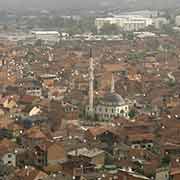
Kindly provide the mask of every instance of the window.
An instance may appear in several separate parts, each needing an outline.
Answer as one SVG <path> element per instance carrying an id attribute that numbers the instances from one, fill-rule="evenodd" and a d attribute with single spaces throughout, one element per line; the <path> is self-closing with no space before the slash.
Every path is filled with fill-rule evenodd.
<path id="1" fill-rule="evenodd" d="M 122 108 L 120 112 L 122 114 L 124 114 L 124 110 Z"/>
<path id="2" fill-rule="evenodd" d="M 8 158 L 11 158 L 13 156 L 10 154 L 8 154 Z"/>
<path id="3" fill-rule="evenodd" d="M 153 146 L 150 144 L 148 144 L 148 148 L 151 148 Z"/>
<path id="4" fill-rule="evenodd" d="M 108 110 L 109 109 L 105 108 L 105 112 L 108 112 Z"/>
<path id="5" fill-rule="evenodd" d="M 8 160 L 8 164 L 11 164 L 13 162 L 9 161 Z"/>

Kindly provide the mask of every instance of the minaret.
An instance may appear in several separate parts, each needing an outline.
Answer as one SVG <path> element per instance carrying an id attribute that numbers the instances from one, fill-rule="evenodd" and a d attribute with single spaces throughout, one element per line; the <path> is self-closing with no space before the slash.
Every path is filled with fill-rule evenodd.
<path id="1" fill-rule="evenodd" d="M 53 61 L 53 55 L 49 50 L 48 52 L 48 60 L 49 62 Z"/>
<path id="2" fill-rule="evenodd" d="M 114 93 L 115 91 L 115 87 L 114 74 L 112 73 L 111 88 L 111 93 Z"/>
<path id="3" fill-rule="evenodd" d="M 93 88 L 94 84 L 94 73 L 93 60 L 92 53 L 92 49 L 90 49 L 90 57 L 89 72 L 89 113 L 92 117 L 94 112 L 93 105 L 94 92 L 93 92 L 94 90 L 94 86 Z"/>

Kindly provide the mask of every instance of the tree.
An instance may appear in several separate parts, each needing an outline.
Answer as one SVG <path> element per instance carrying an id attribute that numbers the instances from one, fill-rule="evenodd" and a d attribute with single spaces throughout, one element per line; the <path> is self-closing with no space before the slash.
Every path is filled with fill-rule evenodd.
<path id="1" fill-rule="evenodd" d="M 136 112 L 133 108 L 128 114 L 131 119 L 135 117 L 136 113 Z"/>
<path id="2" fill-rule="evenodd" d="M 38 39 L 37 41 L 36 39 L 35 46 L 40 46 L 41 48 L 42 44 L 42 40 L 40 39 Z"/>
<path id="3" fill-rule="evenodd" d="M 161 160 L 162 167 L 163 166 L 168 166 L 170 162 L 170 157 L 171 156 L 168 155 L 164 156 Z"/>
<path id="4" fill-rule="evenodd" d="M 115 24 L 105 23 L 101 29 L 100 30 L 101 35 L 102 34 L 111 35 L 116 35 L 120 33 L 120 28 Z"/>
<path id="5" fill-rule="evenodd" d="M 49 125 L 52 131 L 53 129 L 53 131 L 59 128 L 60 126 L 61 128 L 62 119 L 64 119 L 64 111 L 62 106 L 61 103 L 60 103 L 56 101 L 51 101 L 50 106 L 48 112 Z"/>
<path id="6" fill-rule="evenodd" d="M 134 36 L 133 32 L 129 32 L 126 34 L 126 38 L 129 40 L 134 40 Z"/>

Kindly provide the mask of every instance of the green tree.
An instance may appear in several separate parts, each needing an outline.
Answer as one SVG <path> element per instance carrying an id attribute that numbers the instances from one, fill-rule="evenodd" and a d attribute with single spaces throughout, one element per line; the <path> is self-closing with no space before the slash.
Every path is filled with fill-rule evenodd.
<path id="1" fill-rule="evenodd" d="M 100 30 L 101 35 L 102 34 L 111 35 L 116 35 L 120 33 L 120 28 L 115 24 L 105 23 L 101 29 Z"/>
<path id="2" fill-rule="evenodd" d="M 40 39 L 38 39 L 37 41 L 36 39 L 35 46 L 40 46 L 41 48 L 42 44 L 42 40 Z"/>
<path id="3" fill-rule="evenodd" d="M 163 166 L 168 166 L 170 162 L 170 157 L 171 156 L 168 155 L 164 156 L 161 160 L 162 167 Z"/>
<path id="4" fill-rule="evenodd" d="M 126 34 L 126 38 L 129 40 L 133 40 L 134 39 L 134 35 L 133 32 L 129 32 Z"/>
<path id="5" fill-rule="evenodd" d="M 133 108 L 128 114 L 131 119 L 135 117 L 136 113 L 136 112 Z"/>

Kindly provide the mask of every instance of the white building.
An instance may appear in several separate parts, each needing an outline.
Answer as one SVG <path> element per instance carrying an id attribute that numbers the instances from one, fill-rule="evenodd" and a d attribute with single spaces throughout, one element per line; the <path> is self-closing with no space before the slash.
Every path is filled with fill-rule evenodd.
<path id="1" fill-rule="evenodd" d="M 56 43 L 54 42 L 59 42 L 60 38 L 60 33 L 56 31 L 32 31 L 32 33 L 33 37 L 37 40 L 41 40 L 45 42 L 46 43 L 52 42 Z"/>
<path id="2" fill-rule="evenodd" d="M 156 37 L 156 34 L 149 32 L 134 32 L 134 34 L 136 37 L 141 39 L 145 38 Z"/>
<path id="3" fill-rule="evenodd" d="M 129 107 L 128 105 L 122 97 L 118 94 L 114 92 L 108 92 L 102 99 L 94 108 L 94 112 L 98 119 L 103 120 L 110 120 L 116 117 L 123 117 L 127 118 L 129 117 L 128 113 L 129 111 Z"/>
<path id="4" fill-rule="evenodd" d="M 175 21 L 176 26 L 180 26 L 180 16 L 176 16 Z"/>
<path id="5" fill-rule="evenodd" d="M 146 18 L 141 16 L 127 15 L 124 15 L 120 16 L 111 17 L 103 18 L 96 18 L 95 23 L 96 26 L 99 31 L 104 25 L 105 24 L 115 24 L 121 28 L 122 30 L 127 31 L 137 31 L 141 29 L 143 29 L 148 26 L 153 24 L 153 22 L 152 18 Z"/>
<path id="6" fill-rule="evenodd" d="M 105 94 L 97 104 L 93 106 L 93 110 L 94 116 L 95 116 L 100 120 L 111 120 L 116 117 L 122 117 L 129 118 L 129 105 L 120 95 L 115 92 L 114 87 L 114 78 L 112 75 L 112 84 L 111 91 Z M 88 115 L 89 110 L 89 106 L 87 106 L 86 111 Z"/>

